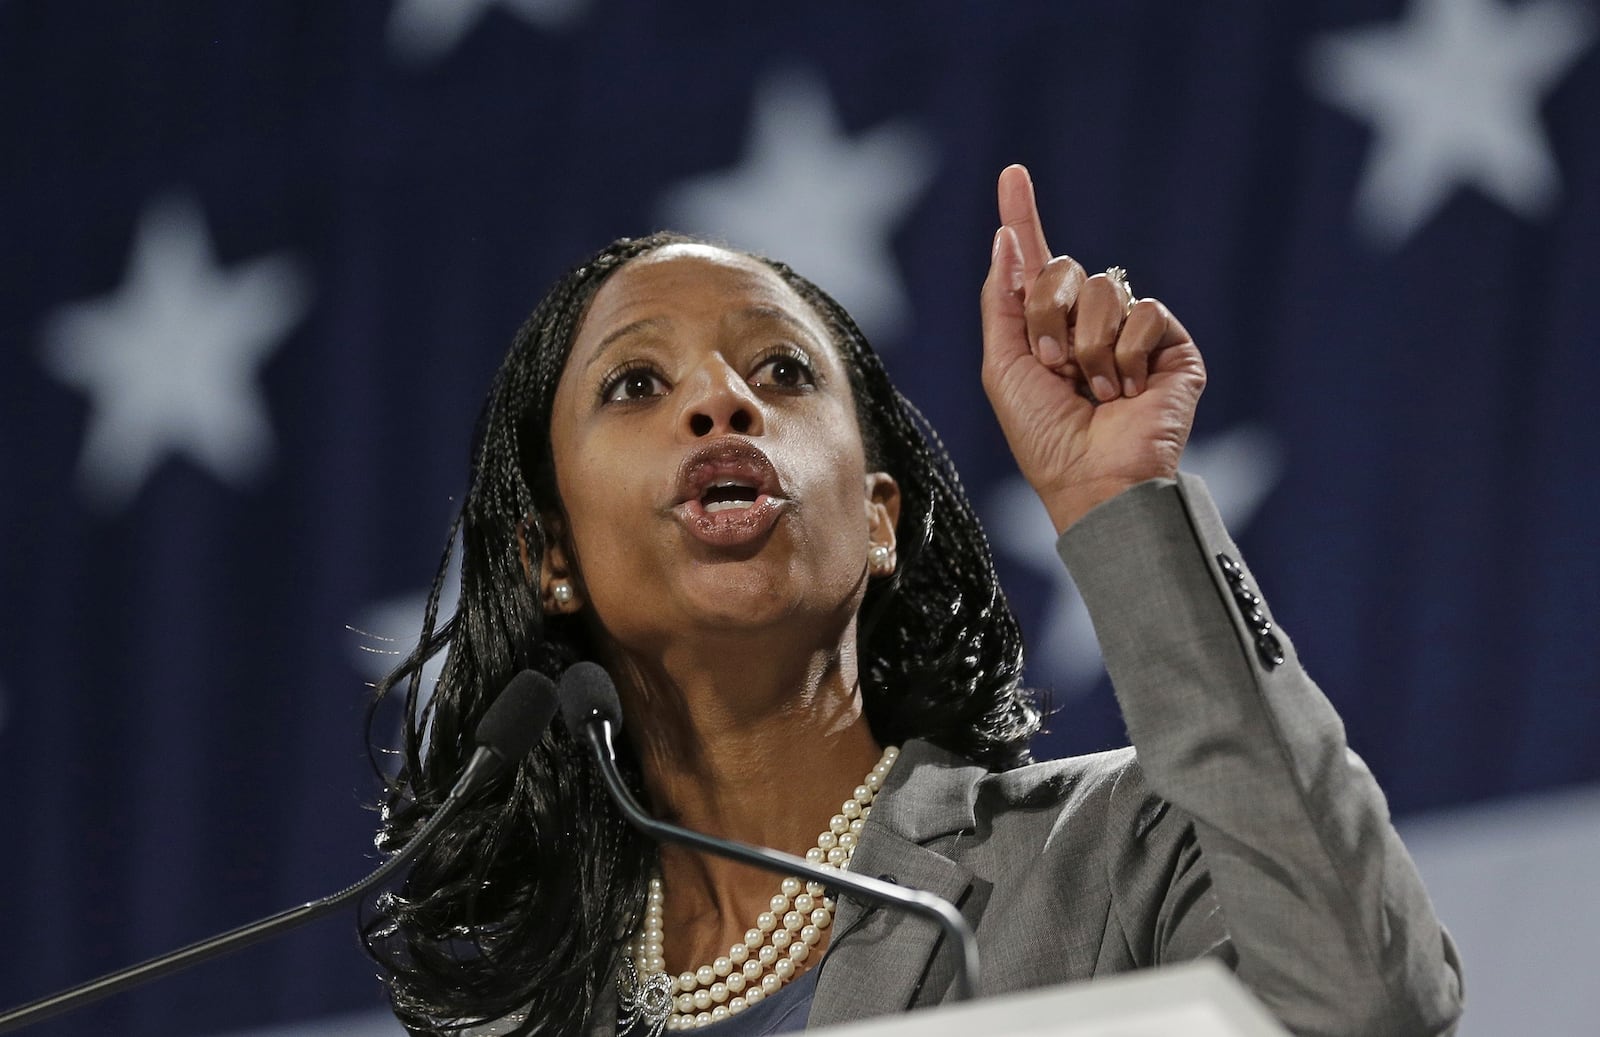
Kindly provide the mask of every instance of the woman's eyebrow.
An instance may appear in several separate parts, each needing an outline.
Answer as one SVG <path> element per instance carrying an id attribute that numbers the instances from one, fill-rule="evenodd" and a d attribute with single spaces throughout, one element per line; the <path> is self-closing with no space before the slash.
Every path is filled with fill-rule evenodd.
<path id="1" fill-rule="evenodd" d="M 753 321 L 777 321 L 805 334 L 809 338 L 816 338 L 816 330 L 784 309 L 776 306 L 754 305 L 737 310 L 732 316 Z"/>
<path id="2" fill-rule="evenodd" d="M 640 332 L 665 330 L 670 328 L 671 320 L 661 317 L 648 317 L 631 322 L 606 334 L 601 340 L 585 362 L 585 369 L 593 365 L 603 357 L 611 345 L 621 339 Z"/>

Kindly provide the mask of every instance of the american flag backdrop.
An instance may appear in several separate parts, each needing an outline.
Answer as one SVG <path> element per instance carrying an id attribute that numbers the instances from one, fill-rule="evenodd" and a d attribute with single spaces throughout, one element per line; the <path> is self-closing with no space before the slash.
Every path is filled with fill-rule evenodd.
<path id="1" fill-rule="evenodd" d="M 1468 1035 L 1594 1033 L 1600 872 L 1600 9 L 1596 0 L 1175 0 L 757 4 L 626 0 L 418 0 L 90 3 L 0 0 L 0 786 L 0 1008 L 340 888 L 376 863 L 363 723 L 367 685 L 416 634 L 425 589 L 464 481 L 471 421 L 510 335 L 557 273 L 611 238 L 668 227 L 705 233 L 788 260 L 850 307 L 949 447 L 985 522 L 1030 645 L 1029 678 L 1057 707 L 1036 750 L 1046 757 L 1124 744 L 1084 610 L 1053 554 L 1049 522 L 1016 473 L 979 388 L 977 295 L 996 222 L 993 180 L 1009 161 L 1031 166 L 1052 245 L 1096 269 L 1123 264 L 1139 292 L 1164 298 L 1200 341 L 1211 376 L 1186 464 L 1206 479 L 1280 618 L 1382 784 L 1468 962 Z M 39 1034 L 396 1034 L 348 915 L 39 1027 Z"/>

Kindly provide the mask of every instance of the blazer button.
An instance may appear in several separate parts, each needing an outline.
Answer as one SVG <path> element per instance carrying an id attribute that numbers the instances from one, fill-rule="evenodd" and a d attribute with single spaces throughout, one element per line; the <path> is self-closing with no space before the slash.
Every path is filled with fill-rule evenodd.
<path id="1" fill-rule="evenodd" d="M 1285 659 L 1280 641 L 1271 632 L 1261 632 L 1255 640 L 1255 645 L 1258 656 L 1266 668 L 1270 670 L 1283 663 Z"/>
<path id="2" fill-rule="evenodd" d="M 1243 571 L 1239 564 L 1225 554 L 1217 554 L 1216 560 L 1222 572 L 1230 584 L 1237 585 L 1243 580 Z"/>

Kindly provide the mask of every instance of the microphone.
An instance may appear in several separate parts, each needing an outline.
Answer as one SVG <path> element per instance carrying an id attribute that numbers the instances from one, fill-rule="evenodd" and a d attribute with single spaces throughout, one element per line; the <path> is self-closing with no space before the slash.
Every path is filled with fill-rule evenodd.
<path id="1" fill-rule="evenodd" d="M 424 848 L 435 833 L 468 800 L 493 780 L 509 764 L 513 765 L 527 755 L 549 725 L 557 708 L 555 687 L 548 677 L 527 669 L 514 677 L 485 713 L 474 734 L 478 746 L 451 791 L 431 817 L 397 853 L 362 880 L 337 893 L 201 941 L 0 1014 L 0 1033 L 30 1025 L 129 988 L 239 949 L 328 914 L 386 880 Z"/>
<path id="2" fill-rule="evenodd" d="M 844 870 L 822 868 L 798 856 L 715 837 L 655 819 L 643 811 L 625 785 L 617 768 L 613 740 L 621 725 L 621 708 L 614 684 L 605 669 L 588 660 L 571 666 L 560 678 L 559 699 L 563 722 L 574 736 L 588 739 L 607 789 L 629 823 L 657 840 L 683 844 L 726 858 L 841 889 L 873 904 L 890 905 L 938 923 L 958 950 L 955 1000 L 970 1000 L 976 993 L 979 977 L 979 957 L 975 936 L 965 919 L 949 901 L 935 895 Z"/>

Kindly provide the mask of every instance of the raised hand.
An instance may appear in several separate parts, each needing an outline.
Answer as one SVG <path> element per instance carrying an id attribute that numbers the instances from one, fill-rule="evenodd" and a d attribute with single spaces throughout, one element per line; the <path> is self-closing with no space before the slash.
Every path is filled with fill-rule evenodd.
<path id="1" fill-rule="evenodd" d="M 994 239 L 991 266 L 981 294 L 984 352 L 981 379 L 1019 468 L 1042 499 L 1059 533 L 1100 503 L 1141 481 L 1175 474 L 1206 378 L 1202 357 L 1185 329 L 1162 303 L 1154 299 L 1130 299 L 1123 283 L 1105 274 L 1087 276 L 1083 267 L 1068 256 L 1052 257 L 1042 230 L 1030 176 L 1024 167 L 1015 164 L 1001 172 L 998 188 L 1001 226 Z"/>

